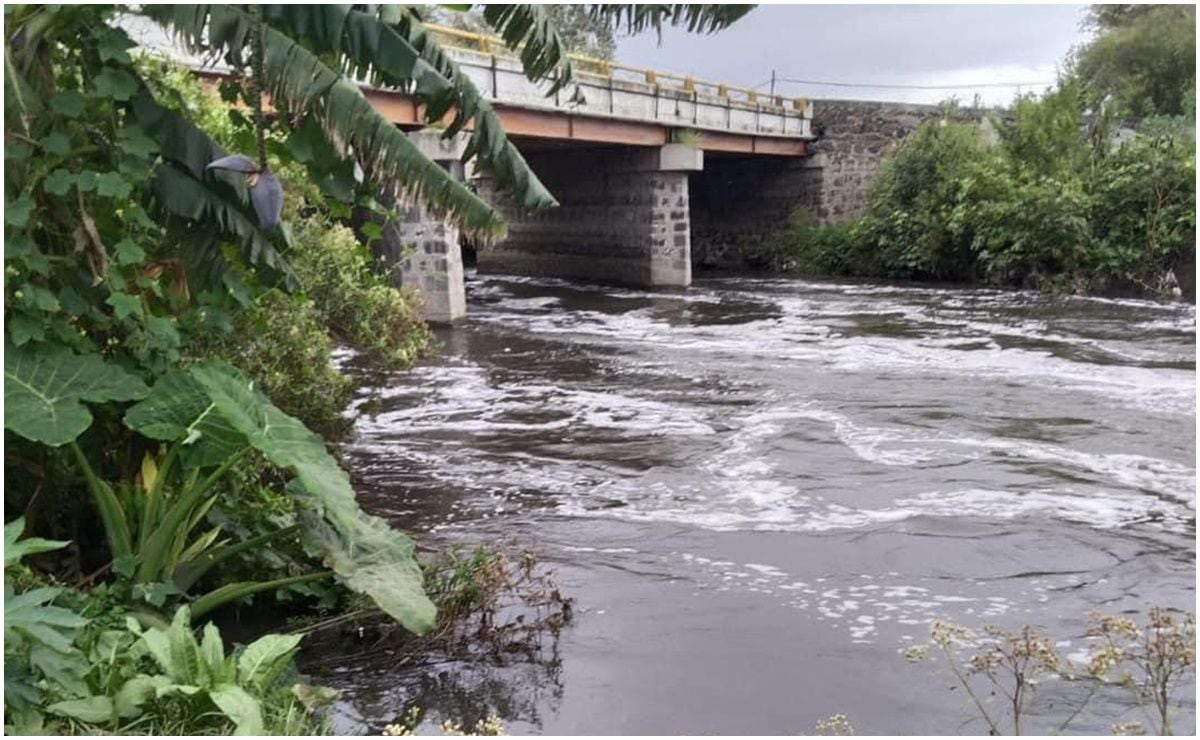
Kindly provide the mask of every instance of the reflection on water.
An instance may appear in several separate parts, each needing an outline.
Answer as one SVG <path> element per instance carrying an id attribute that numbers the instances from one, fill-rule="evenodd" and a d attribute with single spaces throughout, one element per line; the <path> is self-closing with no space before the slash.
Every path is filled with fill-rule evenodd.
<path id="1" fill-rule="evenodd" d="M 1088 610 L 1138 611 L 1154 603 L 1191 609 L 1195 583 L 1195 307 L 1139 301 L 1044 297 L 1025 293 L 750 279 L 704 280 L 687 292 L 648 292 L 517 278 L 473 279 L 469 324 L 441 332 L 443 355 L 406 374 L 370 378 L 382 407 L 357 421 L 357 437 L 346 451 L 368 507 L 415 533 L 429 546 L 516 536 L 553 564 L 583 612 L 543 669 L 457 664 L 405 672 L 355 663 L 330 681 L 349 689 L 338 727 L 376 730 L 414 700 L 457 720 L 499 712 L 514 731 L 566 733 L 800 732 L 831 713 L 846 712 L 860 732 L 972 732 L 944 680 L 903 663 L 902 648 L 925 637 L 931 619 L 944 617 L 971 624 L 1038 625 L 1065 639 L 1064 652 L 1080 648 Z"/>

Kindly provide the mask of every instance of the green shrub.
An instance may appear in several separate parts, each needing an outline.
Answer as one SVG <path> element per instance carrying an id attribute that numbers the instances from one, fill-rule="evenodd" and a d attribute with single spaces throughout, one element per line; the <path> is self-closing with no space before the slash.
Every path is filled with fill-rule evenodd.
<path id="1" fill-rule="evenodd" d="M 1096 242 L 1087 255 L 1087 268 L 1106 286 L 1132 285 L 1151 292 L 1161 291 L 1163 275 L 1168 271 L 1189 264 L 1195 253 L 1195 136 L 1152 136 L 1139 134 L 1123 144 L 1101 163 L 1091 184 L 1091 214 Z"/>
<path id="2" fill-rule="evenodd" d="M 797 214 L 786 229 L 775 232 L 751 234 L 745 237 L 739 247 L 741 253 L 750 265 L 771 270 L 811 275 L 835 275 L 848 274 L 853 271 L 850 255 L 854 243 L 851 225 L 820 226 L 813 224 L 804 214 Z"/>
<path id="3" fill-rule="evenodd" d="M 333 346 L 322 317 L 311 300 L 300 294 L 289 295 L 275 289 L 262 294 L 233 320 L 229 331 L 211 330 L 197 338 L 189 350 L 194 359 L 223 359 L 244 372 L 284 412 L 301 420 L 306 426 L 324 436 L 337 439 L 349 429 L 350 423 L 342 414 L 355 393 L 353 383 L 334 367 L 331 360 Z"/>
<path id="4" fill-rule="evenodd" d="M 974 278 L 975 262 L 969 231 L 952 217 L 961 199 L 964 183 L 992 157 L 976 125 L 946 120 L 927 123 L 918 128 L 883 165 L 872 193 L 867 213 L 855 229 L 860 241 L 853 260 L 862 273 L 881 277 L 968 280 Z"/>
<path id="5" fill-rule="evenodd" d="M 395 369 L 406 368 L 433 349 L 432 335 L 419 314 L 419 302 L 413 295 L 395 289 L 372 270 L 369 252 L 359 243 L 350 227 L 331 225 L 319 218 L 310 218 L 297 229 L 295 235 L 296 251 L 292 258 L 294 268 L 317 313 L 335 338 L 363 352 L 372 359 Z"/>
<path id="6" fill-rule="evenodd" d="M 88 593 L 43 583 L 16 590 L 11 582 L 29 577 L 21 562 L 25 556 L 61 548 L 69 544 L 36 538 L 20 539 L 25 522 L 21 518 L 5 526 L 5 607 L 4 632 L 5 700 L 4 722 L 6 734 L 232 734 L 321 734 L 326 726 L 312 711 L 333 697 L 329 690 L 298 683 L 293 658 L 301 636 L 267 635 L 226 657 L 225 643 L 215 625 L 205 625 L 203 639 L 197 642 L 187 607 L 179 607 L 171 624 L 160 623 L 146 628 L 123 605 L 110 586 L 101 586 Z"/>

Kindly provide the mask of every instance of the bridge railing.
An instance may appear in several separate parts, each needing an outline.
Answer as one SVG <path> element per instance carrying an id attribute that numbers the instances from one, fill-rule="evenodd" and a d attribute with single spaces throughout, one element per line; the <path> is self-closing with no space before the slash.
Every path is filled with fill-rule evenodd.
<path id="1" fill-rule="evenodd" d="M 780 108 L 788 108 L 802 112 L 808 109 L 809 99 L 802 97 L 773 96 L 754 89 L 646 68 L 625 65 L 618 62 L 572 53 L 567 55 L 573 64 L 577 75 L 603 79 L 614 78 L 643 82 L 648 85 L 672 88 L 681 92 L 701 92 L 715 98 L 740 100 L 745 103 Z M 490 55 L 515 57 L 502 39 L 496 36 L 435 24 L 427 24 L 426 28 L 436 36 L 451 40 L 450 44 L 442 43 L 443 48 L 480 52 Z"/>
<path id="2" fill-rule="evenodd" d="M 796 137 L 809 137 L 813 101 L 800 97 L 771 96 L 755 89 L 570 53 L 569 58 L 587 102 L 579 112 L 642 119 L 647 117 L 661 122 L 712 130 Z M 511 78 L 519 66 L 519 58 L 499 37 L 428 23 L 427 28 L 475 81 L 496 100 L 520 99 L 525 104 L 538 106 L 540 93 L 527 89 L 518 90 L 519 83 Z M 652 107 L 633 103 L 631 95 L 654 98 Z M 551 107 L 563 108 L 561 100 L 552 100 Z"/>

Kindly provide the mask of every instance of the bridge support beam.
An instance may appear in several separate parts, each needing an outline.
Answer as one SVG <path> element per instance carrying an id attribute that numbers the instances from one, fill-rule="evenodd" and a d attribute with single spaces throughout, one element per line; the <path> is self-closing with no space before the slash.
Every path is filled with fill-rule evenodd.
<path id="1" fill-rule="evenodd" d="M 535 213 L 521 211 L 486 178 L 477 179 L 480 196 L 500 210 L 509 226 L 508 237 L 500 243 L 481 248 L 478 253 L 479 272 L 555 277 L 647 287 L 685 287 L 691 284 L 691 245 L 688 174 L 703 168 L 703 151 L 686 145 L 670 144 L 651 148 L 552 149 L 526 152 L 526 159 L 542 181 L 560 201 L 560 207 Z"/>
<path id="2" fill-rule="evenodd" d="M 397 218 L 384 224 L 382 238 L 374 250 L 377 263 L 389 275 L 393 286 L 409 289 L 419 294 L 423 300 L 423 315 L 430 323 L 453 323 L 466 317 L 466 305 L 462 258 L 458 228 L 439 218 L 419 203 L 399 204 Z M 459 159 L 466 144 L 465 134 L 446 141 L 437 131 L 421 131 L 408 134 L 421 151 L 460 179 L 464 179 L 463 166 Z"/>

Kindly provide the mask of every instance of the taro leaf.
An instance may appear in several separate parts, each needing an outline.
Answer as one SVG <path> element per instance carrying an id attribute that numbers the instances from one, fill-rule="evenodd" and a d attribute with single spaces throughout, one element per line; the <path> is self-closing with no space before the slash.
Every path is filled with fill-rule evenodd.
<path id="1" fill-rule="evenodd" d="M 258 168 L 254 161 L 245 155 L 237 154 L 233 154 L 216 160 L 208 164 L 204 169 L 209 170 L 215 169 L 231 171 L 246 174 L 258 172 Z"/>
<path id="2" fill-rule="evenodd" d="M 262 228 L 269 232 L 275 229 L 281 218 L 283 203 L 283 190 L 277 177 L 267 169 L 255 178 L 254 182 L 249 189 L 251 201 Z"/>
<path id="3" fill-rule="evenodd" d="M 106 361 L 97 354 L 79 355 L 62 346 L 38 348 L 27 345 L 17 348 L 7 344 L 5 351 L 4 415 L 6 428 L 29 440 L 57 447 L 72 441 L 90 426 L 92 419 L 91 412 L 81 402 L 125 401 L 144 397 L 149 390 L 139 378 Z"/>
<path id="4" fill-rule="evenodd" d="M 259 736 L 263 734 L 262 706 L 260 702 L 240 687 L 232 684 L 223 684 L 208 690 L 208 695 L 221 711 L 235 723 L 235 735 L 244 735 Z"/>
<path id="5" fill-rule="evenodd" d="M 126 415 L 126 424 L 150 438 L 196 443 L 203 438 L 227 450 L 248 444 L 277 466 L 294 472 L 298 485 L 290 487 L 307 507 L 308 540 L 347 586 L 372 598 L 384 610 L 412 632 L 422 633 L 434 626 L 435 608 L 422 589 L 423 580 L 412 540 L 377 518 L 360 511 L 347 475 L 327 451 L 323 440 L 294 418 L 282 412 L 235 369 L 223 363 L 207 362 L 161 379 L 145 401 L 134 406 Z"/>
<path id="6" fill-rule="evenodd" d="M 366 594 L 382 609 L 414 633 L 422 634 L 433 627 L 436 617 L 436 608 L 425 595 L 423 589 L 423 576 L 417 564 L 413 543 L 382 520 L 363 513 L 352 499 L 348 502 L 339 497 L 312 495 L 301 495 L 312 509 L 301 514 L 305 545 L 321 554 L 326 564 L 337 573 L 342 583 L 355 592 Z M 295 485 L 288 488 L 296 495 L 311 490 L 308 486 Z"/>
<path id="7" fill-rule="evenodd" d="M 159 379 L 146 397 L 127 411 L 125 418 L 126 425 L 145 436 L 154 439 L 181 443 L 184 447 L 186 464 L 197 467 L 207 467 L 220 464 L 247 445 L 246 437 L 233 428 L 217 410 L 204 389 L 187 371 L 178 371 Z"/>
<path id="8" fill-rule="evenodd" d="M 6 568 L 18 562 L 27 555 L 58 550 L 68 545 L 69 541 L 56 541 L 35 537 L 18 540 L 24 530 L 25 524 L 24 517 L 20 517 L 4 526 L 4 567 Z"/>

